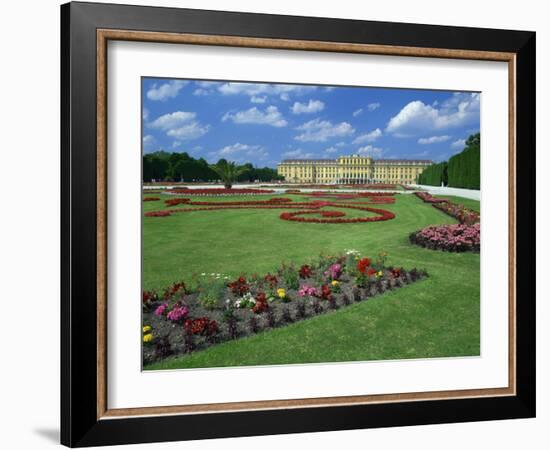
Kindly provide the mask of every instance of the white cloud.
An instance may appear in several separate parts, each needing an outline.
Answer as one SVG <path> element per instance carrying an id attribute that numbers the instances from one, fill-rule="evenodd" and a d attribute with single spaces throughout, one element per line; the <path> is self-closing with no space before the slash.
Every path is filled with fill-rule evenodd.
<path id="1" fill-rule="evenodd" d="M 230 120 L 237 124 L 258 124 L 269 125 L 275 127 L 283 127 L 287 125 L 287 122 L 278 110 L 276 106 L 268 106 L 263 112 L 256 107 L 253 107 L 245 111 L 229 112 L 223 116 L 222 121 Z"/>
<path id="2" fill-rule="evenodd" d="M 416 134 L 430 130 L 439 130 L 470 125 L 479 122 L 480 93 L 454 93 L 452 97 L 440 105 L 439 109 L 433 106 L 425 104 L 419 100 L 410 102 L 395 116 L 391 118 L 387 125 L 386 131 L 394 134 L 398 137 L 412 136 Z"/>
<path id="3" fill-rule="evenodd" d="M 363 112 L 363 108 L 360 108 L 356 110 L 352 113 L 353 117 L 356 117 L 362 114 Z"/>
<path id="4" fill-rule="evenodd" d="M 338 152 L 338 150 L 335 146 L 331 146 L 331 147 L 325 149 L 324 152 L 326 154 L 333 154 Z"/>
<path id="5" fill-rule="evenodd" d="M 156 141 L 153 135 L 147 135 L 143 137 L 142 142 L 144 151 L 150 150 L 155 143 Z"/>
<path id="6" fill-rule="evenodd" d="M 417 140 L 418 144 L 422 144 L 423 145 L 441 143 L 446 141 L 450 139 L 452 137 L 448 135 L 443 135 L 441 136 L 433 136 L 425 138 L 421 138 Z"/>
<path id="7" fill-rule="evenodd" d="M 334 124 L 327 120 L 322 121 L 318 118 L 305 123 L 295 129 L 304 132 L 294 138 L 303 142 L 313 141 L 314 142 L 323 142 L 330 138 L 348 136 L 355 132 L 354 128 L 349 123 L 345 122 Z"/>
<path id="8" fill-rule="evenodd" d="M 148 100 L 159 101 L 164 101 L 170 98 L 173 98 L 177 96 L 182 88 L 187 84 L 187 81 L 179 80 L 173 80 L 166 83 L 160 85 L 154 84 L 150 90 L 146 93 Z"/>
<path id="9" fill-rule="evenodd" d="M 453 149 L 460 149 L 460 150 L 464 148 L 466 140 L 464 139 L 457 139 L 452 143 L 450 147 Z"/>
<path id="10" fill-rule="evenodd" d="M 285 102 L 290 101 L 290 97 L 288 93 L 285 92 L 280 95 L 280 99 Z"/>
<path id="11" fill-rule="evenodd" d="M 143 120 L 147 120 L 149 117 L 149 111 L 148 109 L 144 107 L 142 112 L 142 116 Z"/>
<path id="12" fill-rule="evenodd" d="M 242 94 L 251 96 L 266 95 L 272 95 L 281 96 L 281 99 L 286 100 L 289 94 L 294 93 L 299 95 L 311 92 L 318 88 L 315 86 L 308 86 L 298 85 L 280 84 L 254 83 L 228 82 L 228 83 L 219 84 L 218 89 L 223 95 L 233 95 Z"/>
<path id="13" fill-rule="evenodd" d="M 362 155 L 375 157 L 379 157 L 383 154 L 383 150 L 382 148 L 374 147 L 372 145 L 369 145 L 362 147 L 357 150 L 357 154 Z"/>
<path id="14" fill-rule="evenodd" d="M 367 105 L 367 109 L 371 112 L 374 111 L 380 107 L 382 105 L 378 102 L 374 102 Z"/>
<path id="15" fill-rule="evenodd" d="M 282 155 L 284 158 L 291 159 L 310 159 L 315 157 L 315 154 L 311 152 L 307 152 L 301 149 L 297 149 L 289 151 L 283 153 Z"/>
<path id="16" fill-rule="evenodd" d="M 294 104 L 291 108 L 292 114 L 313 113 L 319 112 L 324 109 L 325 105 L 322 101 L 310 99 L 308 103 L 304 103 L 296 102 Z"/>
<path id="17" fill-rule="evenodd" d="M 164 114 L 148 124 L 150 127 L 159 129 L 164 130 L 168 130 L 189 122 L 195 119 L 196 113 L 192 112 L 180 111 L 174 111 L 176 112 Z"/>
<path id="18" fill-rule="evenodd" d="M 266 102 L 267 98 L 266 96 L 253 96 L 249 99 L 251 103 L 262 104 Z"/>
<path id="19" fill-rule="evenodd" d="M 214 152 L 209 152 L 210 158 L 216 160 L 223 158 L 240 163 L 244 162 L 259 161 L 263 161 L 269 156 L 267 150 L 263 147 L 259 145 L 250 145 L 237 142 L 234 144 L 226 146 Z"/>
<path id="20" fill-rule="evenodd" d="M 337 147 L 343 147 L 347 144 L 344 142 L 339 142 L 334 145 Z"/>
<path id="21" fill-rule="evenodd" d="M 182 126 L 168 131 L 167 135 L 181 141 L 188 140 L 196 139 L 201 137 L 209 131 L 209 125 L 202 125 L 197 122 L 192 122 Z"/>
<path id="22" fill-rule="evenodd" d="M 382 131 L 378 128 L 376 128 L 376 129 L 358 136 L 353 142 L 353 144 L 361 144 L 369 142 L 373 142 L 375 141 L 383 135 Z"/>
<path id="23" fill-rule="evenodd" d="M 203 125 L 195 120 L 196 114 L 193 112 L 177 111 L 175 112 L 166 114 L 159 117 L 148 124 L 149 127 L 159 129 L 165 131 L 168 136 L 180 141 L 195 139 L 201 137 L 209 131 L 209 125 Z"/>
<path id="24" fill-rule="evenodd" d="M 204 81 L 196 81 L 194 85 L 198 87 L 193 91 L 193 95 L 198 96 L 205 96 L 210 95 L 214 93 L 214 89 L 218 87 L 221 83 L 220 82 Z"/>

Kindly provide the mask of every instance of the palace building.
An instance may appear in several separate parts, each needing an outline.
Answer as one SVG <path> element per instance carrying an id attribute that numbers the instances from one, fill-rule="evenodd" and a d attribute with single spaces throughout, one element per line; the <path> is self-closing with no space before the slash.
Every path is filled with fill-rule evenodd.
<path id="1" fill-rule="evenodd" d="M 350 155 L 348 156 L 341 156 L 336 159 L 287 159 L 278 164 L 277 170 L 278 174 L 284 177 L 286 182 L 301 183 L 344 184 L 364 184 L 373 183 L 406 184 L 415 183 L 420 173 L 433 162 L 428 160 L 380 159 L 376 160 L 369 156 Z"/>

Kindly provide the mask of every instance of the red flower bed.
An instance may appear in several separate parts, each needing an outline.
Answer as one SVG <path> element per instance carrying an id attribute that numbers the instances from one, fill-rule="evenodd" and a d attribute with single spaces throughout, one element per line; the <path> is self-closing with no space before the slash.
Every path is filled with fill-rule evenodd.
<path id="1" fill-rule="evenodd" d="M 472 225 L 480 221 L 480 215 L 475 211 L 468 209 L 461 205 L 457 205 L 448 201 L 444 203 L 439 203 L 433 204 L 434 207 L 457 219 L 461 224 Z"/>
<path id="2" fill-rule="evenodd" d="M 372 184 L 347 184 L 342 186 L 353 188 L 357 188 L 378 189 L 397 189 L 397 185 L 395 184 L 376 183 Z"/>
<path id="3" fill-rule="evenodd" d="M 428 193 L 426 192 L 415 192 L 414 194 L 425 202 L 428 203 L 443 203 L 448 202 L 446 201 L 448 200 L 435 198 Z"/>
<path id="4" fill-rule="evenodd" d="M 189 204 L 191 200 L 192 199 L 186 198 L 173 198 L 175 199 L 171 199 L 165 200 L 165 204 L 168 206 L 176 206 L 182 204 Z"/>
<path id="5" fill-rule="evenodd" d="M 168 192 L 175 194 L 198 195 L 212 196 L 219 195 L 239 195 L 262 194 L 266 194 L 273 193 L 273 190 L 261 189 L 232 188 L 230 189 L 221 188 L 203 189 L 183 189 L 180 188 L 176 189 L 172 189 Z"/>
<path id="6" fill-rule="evenodd" d="M 440 199 L 432 197 L 431 195 L 425 192 L 415 192 L 415 194 L 425 202 L 430 203 L 436 208 L 457 219 L 462 224 L 471 225 L 480 222 L 480 216 L 477 212 L 464 207 L 464 206 L 455 204 L 446 199 Z"/>
<path id="7" fill-rule="evenodd" d="M 453 252 L 463 252 L 467 251 L 480 252 L 480 223 L 472 225 L 459 224 L 438 226 L 430 226 L 413 233 L 409 237 L 410 241 L 417 245 L 431 249 L 436 249 Z"/>
<path id="8" fill-rule="evenodd" d="M 376 216 L 352 218 L 344 219 L 346 218 L 310 218 L 298 217 L 304 215 L 319 214 L 319 211 L 308 211 L 308 210 L 292 212 L 285 212 L 280 215 L 281 220 L 286 220 L 299 222 L 320 223 L 353 223 L 372 222 L 390 220 L 396 217 L 394 214 L 386 210 L 363 207 L 346 205 L 333 204 L 332 206 L 343 208 L 352 209 L 377 213 L 378 215 Z"/>
<path id="9" fill-rule="evenodd" d="M 161 199 L 157 197 L 144 197 L 143 200 L 143 202 L 153 201 L 157 201 Z"/>
<path id="10" fill-rule="evenodd" d="M 171 215 L 170 211 L 162 210 L 160 211 L 156 211 L 148 212 L 144 214 L 147 217 L 164 217 L 169 216 Z"/>

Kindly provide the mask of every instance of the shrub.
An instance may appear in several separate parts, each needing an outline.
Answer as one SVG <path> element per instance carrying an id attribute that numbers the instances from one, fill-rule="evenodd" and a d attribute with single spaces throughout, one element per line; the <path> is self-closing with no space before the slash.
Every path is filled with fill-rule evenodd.
<path id="1" fill-rule="evenodd" d="M 436 249 L 453 252 L 463 252 L 467 251 L 480 252 L 480 225 L 478 223 L 473 225 L 467 225 L 459 224 L 427 227 L 411 234 L 409 238 L 411 242 L 417 245 L 431 249 Z M 411 277 L 414 275 L 411 270 Z"/>

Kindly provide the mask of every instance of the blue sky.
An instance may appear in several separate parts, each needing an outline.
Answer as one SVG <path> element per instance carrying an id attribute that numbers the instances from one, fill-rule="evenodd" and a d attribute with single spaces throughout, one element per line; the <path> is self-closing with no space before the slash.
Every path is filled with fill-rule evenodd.
<path id="1" fill-rule="evenodd" d="M 240 163 L 250 162 L 257 166 L 275 167 L 282 159 L 313 158 L 334 158 L 340 155 L 355 154 L 370 155 L 375 158 L 424 159 L 441 161 L 462 150 L 466 137 L 480 130 L 480 93 L 358 87 L 329 87 L 325 86 L 166 79 L 156 78 L 142 78 L 143 151 L 148 153 L 158 150 L 185 152 L 213 163 L 222 158 Z"/>

